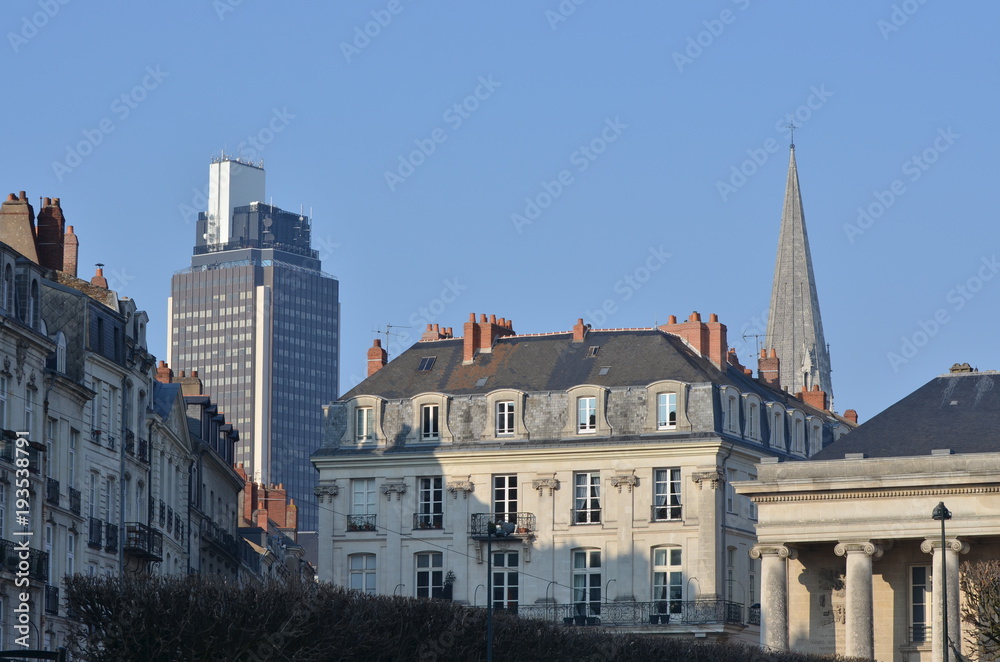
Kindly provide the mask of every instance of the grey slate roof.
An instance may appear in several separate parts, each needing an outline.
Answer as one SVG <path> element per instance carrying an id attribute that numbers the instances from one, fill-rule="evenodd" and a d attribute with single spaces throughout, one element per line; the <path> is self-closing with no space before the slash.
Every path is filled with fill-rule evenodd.
<path id="1" fill-rule="evenodd" d="M 869 458 L 929 455 L 932 450 L 949 449 L 954 453 L 1000 452 L 1000 371 L 978 372 L 952 373 L 937 377 L 860 426 L 850 434 L 831 444 L 809 459 L 816 460 L 843 459 L 846 453 L 863 453 Z"/>
<path id="2" fill-rule="evenodd" d="M 660 380 L 671 379 L 687 383 L 710 383 L 736 386 L 742 393 L 755 392 L 766 400 L 789 402 L 812 413 L 814 409 L 782 392 L 775 392 L 730 365 L 725 374 L 674 335 L 655 329 L 629 329 L 625 330 L 590 330 L 582 342 L 572 342 L 572 333 L 500 337 L 490 352 L 477 354 L 472 365 L 463 365 L 463 338 L 417 342 L 373 375 L 342 396 L 341 401 L 361 395 L 376 395 L 387 399 L 406 398 L 425 392 L 439 392 L 453 395 L 482 394 L 504 388 L 528 392 L 561 391 L 583 384 L 613 387 L 644 386 Z M 436 357 L 430 371 L 417 371 L 421 358 Z M 592 347 L 599 347 L 596 356 L 589 356 Z M 476 386 L 481 378 L 487 378 L 485 385 Z M 599 374 L 604 367 L 610 368 L 606 375 Z"/>

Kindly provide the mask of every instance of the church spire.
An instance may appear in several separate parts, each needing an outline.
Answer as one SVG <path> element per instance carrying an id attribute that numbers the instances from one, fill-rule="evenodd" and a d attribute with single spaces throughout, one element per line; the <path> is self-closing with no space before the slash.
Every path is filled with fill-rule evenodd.
<path id="1" fill-rule="evenodd" d="M 780 385 L 792 394 L 811 390 L 816 385 L 832 399 L 831 373 L 828 349 L 825 341 L 802 204 L 795 155 L 795 147 L 793 142 L 790 147 L 790 156 L 766 335 L 766 347 L 775 350 L 780 361 Z"/>

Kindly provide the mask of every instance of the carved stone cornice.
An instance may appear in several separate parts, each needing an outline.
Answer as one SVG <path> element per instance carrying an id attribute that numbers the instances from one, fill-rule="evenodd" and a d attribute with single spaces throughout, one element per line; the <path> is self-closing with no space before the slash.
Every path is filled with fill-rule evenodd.
<path id="1" fill-rule="evenodd" d="M 851 553 L 862 553 L 875 558 L 880 558 L 885 551 L 881 545 L 868 541 L 849 541 L 847 542 L 840 542 L 835 545 L 834 551 L 837 556 L 845 556 Z"/>
<path id="2" fill-rule="evenodd" d="M 716 490 L 725 482 L 725 478 L 721 470 L 716 469 L 712 471 L 694 472 L 691 476 L 692 480 L 698 485 L 699 489 L 703 489 L 703 485 L 707 481 L 711 489 Z"/>
<path id="3" fill-rule="evenodd" d="M 549 495 L 552 496 L 555 490 L 560 489 L 560 481 L 554 477 L 546 478 L 534 479 L 532 482 L 532 488 L 538 491 L 540 497 L 544 489 L 549 489 Z"/>
<path id="4" fill-rule="evenodd" d="M 951 539 L 946 539 L 946 550 L 962 554 L 967 554 L 970 550 L 970 546 L 967 542 L 955 538 Z M 931 553 L 941 548 L 941 541 L 939 537 L 938 539 L 926 539 L 920 543 L 920 550 L 925 553 Z"/>
<path id="5" fill-rule="evenodd" d="M 772 544 L 764 544 L 762 545 L 756 545 L 750 549 L 749 555 L 754 559 L 758 559 L 764 556 L 776 556 L 787 559 L 793 559 L 797 557 L 797 552 L 795 548 L 786 545 Z"/>
<path id="6" fill-rule="evenodd" d="M 395 493 L 397 500 L 400 500 L 402 495 L 407 491 L 406 483 L 401 481 L 385 482 L 380 488 L 382 494 L 386 495 L 387 501 L 390 501 L 393 493 Z"/>
<path id="7" fill-rule="evenodd" d="M 474 492 L 474 484 L 471 480 L 471 476 L 466 480 L 448 481 L 446 486 L 448 491 L 452 494 L 453 498 L 457 499 L 457 495 L 460 490 L 463 494 L 463 498 L 467 499 L 469 493 Z"/>
<path id="8" fill-rule="evenodd" d="M 1000 493 L 1000 486 L 970 486 L 968 487 L 933 488 L 920 488 L 877 491 L 828 492 L 822 493 L 766 495 L 753 495 L 753 500 L 757 503 L 785 503 L 790 502 L 888 498 L 963 495 L 993 494 Z"/>
<path id="9" fill-rule="evenodd" d="M 333 483 L 321 485 L 314 488 L 314 495 L 317 497 L 318 503 L 322 503 L 327 502 L 332 503 L 333 498 L 339 494 L 339 487 L 337 486 L 335 481 L 331 482 Z"/>
<path id="10" fill-rule="evenodd" d="M 621 494 L 623 486 L 627 486 L 630 494 L 638 482 L 637 477 L 633 474 L 617 474 L 612 476 L 611 481 L 611 486 L 616 487 Z"/>

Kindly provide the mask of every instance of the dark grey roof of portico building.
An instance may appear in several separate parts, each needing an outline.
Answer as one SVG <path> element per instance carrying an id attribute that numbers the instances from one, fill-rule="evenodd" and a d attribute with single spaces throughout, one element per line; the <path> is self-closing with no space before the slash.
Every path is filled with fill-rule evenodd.
<path id="1" fill-rule="evenodd" d="M 814 460 L 828 460 L 843 459 L 848 454 L 873 458 L 929 455 L 934 451 L 948 450 L 952 453 L 991 453 L 1000 451 L 1000 371 L 963 371 L 945 374 L 935 378 L 810 458 Z"/>

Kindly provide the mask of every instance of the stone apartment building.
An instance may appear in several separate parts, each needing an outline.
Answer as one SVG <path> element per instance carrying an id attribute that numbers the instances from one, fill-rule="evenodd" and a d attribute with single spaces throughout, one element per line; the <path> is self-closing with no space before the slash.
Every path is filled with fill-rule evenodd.
<path id="1" fill-rule="evenodd" d="M 758 379 L 728 349 L 725 326 L 713 316 L 706 322 L 695 312 L 688 320 L 645 329 L 594 330 L 579 320 L 570 332 L 516 335 L 510 320 L 471 316 L 459 338 L 450 329 L 428 328 L 421 341 L 387 364 L 378 339 L 369 351 L 369 378 L 326 408 L 323 445 L 311 458 L 319 472 L 319 578 L 363 591 L 421 597 L 445 597 L 482 607 L 490 599 L 495 607 L 569 624 L 604 624 L 756 641 L 760 566 L 748 553 L 755 543 L 753 504 L 733 491 L 733 483 L 754 478 L 762 458 L 805 459 L 849 431 L 854 423 L 829 411 L 825 393 L 816 389 L 794 397 L 777 387 L 780 360 L 764 355 Z M 493 539 L 489 526 L 508 523 L 511 535 Z M 487 593 L 487 564 L 492 564 L 492 595 Z"/>

